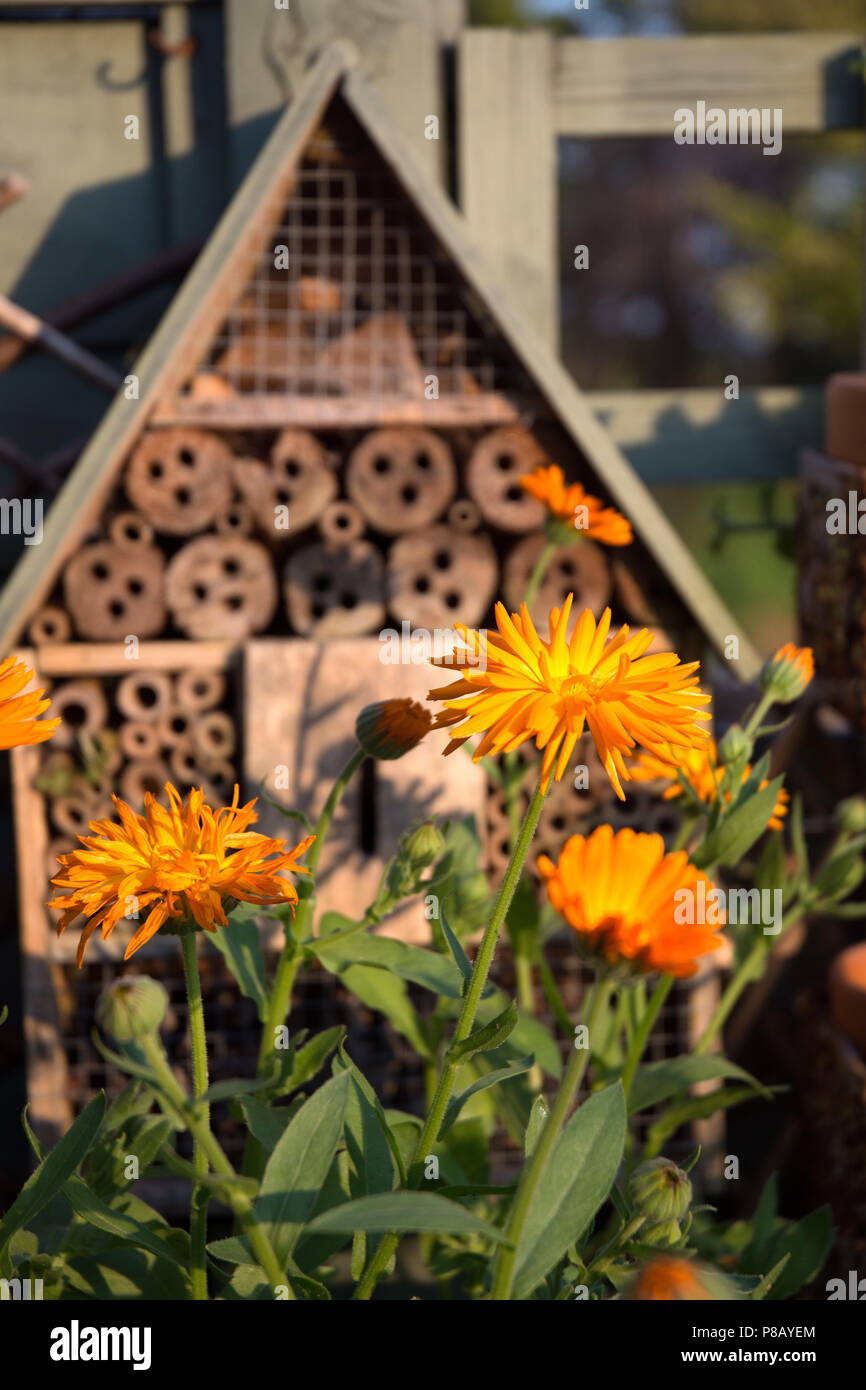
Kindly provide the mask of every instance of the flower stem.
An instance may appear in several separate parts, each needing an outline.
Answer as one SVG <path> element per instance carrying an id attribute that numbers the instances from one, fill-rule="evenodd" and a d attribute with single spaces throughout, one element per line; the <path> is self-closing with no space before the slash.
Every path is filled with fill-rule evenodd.
<path id="1" fill-rule="evenodd" d="M 758 937 L 729 982 L 703 1034 L 693 1050 L 697 1054 L 706 1053 L 732 1011 L 746 985 L 755 978 L 755 968 L 772 947 L 764 935 Z M 777 939 L 802 913 L 802 904 L 797 900 L 783 916 Z"/>
<path id="2" fill-rule="evenodd" d="M 181 941 L 187 997 L 193 1068 L 193 1093 L 196 1098 L 203 1096 L 208 1087 L 207 1047 L 202 999 L 197 957 L 197 941 L 195 929 L 190 929 L 181 934 Z M 208 1189 L 203 1186 L 194 1186 L 191 1196 L 190 1227 L 191 1257 L 191 1274 L 193 1299 L 197 1301 L 208 1300 L 206 1262 Z M 208 1157 L 199 1140 L 195 1138 L 193 1161 L 194 1169 L 205 1176 L 209 1170 Z M 209 1107 L 204 1104 L 205 1123 L 209 1124 Z"/>
<path id="3" fill-rule="evenodd" d="M 591 1047 L 573 1050 L 549 1114 L 533 1151 L 523 1170 L 506 1229 L 510 1247 L 500 1246 L 495 1265 L 491 1297 L 493 1301 L 510 1300 L 520 1237 L 532 1200 L 545 1167 L 570 1109 L 590 1056 Z M 585 1005 L 584 1019 L 590 1038 L 612 990 L 612 981 L 602 979 L 594 984 Z"/>
<path id="4" fill-rule="evenodd" d="M 558 547 L 555 541 L 547 539 L 527 583 L 524 595 L 524 602 L 530 607 L 544 578 L 550 562 Z"/>
<path id="5" fill-rule="evenodd" d="M 636 1070 L 642 1057 L 652 1028 L 669 994 L 674 982 L 673 976 L 665 974 L 660 979 L 649 1001 L 633 1037 L 622 1075 L 622 1082 L 626 1100 Z"/>
<path id="6" fill-rule="evenodd" d="M 762 696 L 746 725 L 743 732 L 750 739 L 754 738 L 766 713 L 773 705 L 775 698 L 772 693 L 765 692 Z"/>
<path id="7" fill-rule="evenodd" d="M 155 1033 L 138 1040 L 140 1045 L 180 1118 L 192 1132 L 196 1146 L 200 1147 L 214 1172 L 228 1179 L 236 1178 L 237 1174 L 212 1132 L 209 1121 L 208 1107 L 200 1105 L 194 1113 L 190 1113 L 188 1099 L 172 1073 Z M 252 1205 L 247 1196 L 231 1186 L 226 1187 L 226 1196 L 257 1259 L 273 1288 L 286 1285 L 289 1299 L 293 1300 L 295 1296 L 270 1242 L 256 1222 Z"/>
<path id="8" fill-rule="evenodd" d="M 539 783 L 523 821 L 520 833 L 477 953 L 461 1011 L 451 1045 L 462 1041 L 470 1034 L 504 921 L 520 877 L 541 812 L 546 794 Z M 450 1053 L 446 1051 L 433 1099 L 414 1154 L 408 1177 L 409 1187 L 417 1187 L 423 1172 L 424 1161 L 437 1139 L 452 1091 L 456 1073 L 460 1064 L 451 1059 Z M 352 1296 L 358 1301 L 371 1298 L 379 1275 L 383 1272 L 399 1242 L 400 1236 L 392 1233 L 384 1237 Z"/>

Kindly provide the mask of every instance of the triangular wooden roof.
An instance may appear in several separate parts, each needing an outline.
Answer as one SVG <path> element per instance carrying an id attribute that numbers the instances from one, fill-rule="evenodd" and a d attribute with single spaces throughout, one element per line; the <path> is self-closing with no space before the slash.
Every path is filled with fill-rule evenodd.
<path id="1" fill-rule="evenodd" d="M 483 310 L 609 493 L 613 502 L 629 517 L 643 544 L 708 640 L 721 653 L 731 635 L 739 637 L 738 674 L 748 681 L 760 667 L 759 657 L 677 533 L 597 417 L 567 371 L 513 304 L 485 261 L 458 210 L 420 169 L 384 105 L 356 66 L 357 56 L 352 46 L 338 41 L 326 49 L 311 69 L 297 97 L 282 116 L 134 368 L 140 386 L 137 400 L 118 394 L 50 510 L 39 547 L 28 547 L 0 597 L 0 654 L 15 644 L 34 611 L 46 600 L 64 564 L 99 517 L 124 456 L 147 423 L 158 400 L 179 387 L 197 345 L 215 336 L 225 313 L 226 287 L 248 274 L 289 193 L 304 150 L 335 94 L 339 93 Z"/>

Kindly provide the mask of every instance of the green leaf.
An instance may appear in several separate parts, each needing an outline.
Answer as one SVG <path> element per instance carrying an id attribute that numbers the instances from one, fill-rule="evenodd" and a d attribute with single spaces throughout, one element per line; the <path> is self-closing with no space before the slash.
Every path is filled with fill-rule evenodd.
<path id="1" fill-rule="evenodd" d="M 453 961 L 429 949 L 409 945 L 392 938 L 360 932 L 354 936 L 329 947 L 326 939 L 319 938 L 315 944 L 315 954 L 327 969 L 341 973 L 350 965 L 374 966 L 447 997 L 462 998 L 463 981 L 460 971 Z"/>
<path id="2" fill-rule="evenodd" d="M 61 1189 L 75 1171 L 96 1138 L 105 1113 L 106 1103 L 105 1093 L 101 1092 L 91 1100 L 66 1133 L 29 1178 L 0 1223 L 0 1251 L 4 1250 L 11 1238 L 17 1231 L 28 1227 L 31 1220 Z"/>
<path id="3" fill-rule="evenodd" d="M 451 928 L 445 915 L 444 909 L 440 909 L 439 922 L 447 945 L 453 959 L 461 973 L 466 985 L 471 980 L 473 967 L 460 941 Z"/>
<path id="4" fill-rule="evenodd" d="M 296 1097 L 289 1105 L 276 1107 L 254 1097 L 246 1097 L 239 1102 L 249 1130 L 267 1153 L 272 1153 L 298 1108 L 305 1100 L 301 1097 Z"/>
<path id="5" fill-rule="evenodd" d="M 784 1301 L 792 1298 L 804 1286 L 816 1278 L 825 1263 L 833 1242 L 832 1212 L 829 1206 L 822 1206 L 798 1222 L 778 1222 L 770 1239 L 757 1252 L 751 1248 L 744 1252 L 738 1263 L 738 1272 L 760 1274 L 766 1269 L 774 1267 L 786 1253 L 790 1258 L 768 1295 L 772 1300 Z M 758 1255 L 761 1267 L 757 1267 Z"/>
<path id="6" fill-rule="evenodd" d="M 354 965 L 342 972 L 342 979 L 347 988 L 367 1007 L 384 1014 L 395 1028 L 405 1036 L 422 1058 L 432 1060 L 430 1048 L 422 1028 L 421 1021 L 410 1001 L 406 984 L 403 980 L 381 969 L 364 965 Z"/>
<path id="7" fill-rule="evenodd" d="M 243 1238 L 231 1237 L 210 1242 L 207 1247 L 209 1253 L 214 1259 L 237 1265 L 257 1265 L 257 1261 Z"/>
<path id="8" fill-rule="evenodd" d="M 505 1010 L 488 1023 L 480 1028 L 461 1041 L 452 1043 L 448 1050 L 448 1057 L 453 1063 L 463 1062 L 472 1057 L 475 1053 L 492 1050 L 505 1042 L 516 1026 L 518 1021 L 517 1003 L 512 999 Z"/>
<path id="9" fill-rule="evenodd" d="M 333 1064 L 337 1074 L 348 1072 L 352 1080 L 346 1104 L 344 1130 L 348 1154 L 348 1171 L 349 1189 L 353 1198 L 391 1190 L 394 1184 L 394 1164 L 383 1110 L 369 1082 L 342 1049 Z"/>
<path id="10" fill-rule="evenodd" d="M 267 1081 L 261 1078 L 238 1078 L 220 1081 L 211 1085 L 201 1097 L 200 1101 L 212 1103 L 227 1099 L 231 1099 L 252 1094 L 265 1088 Z"/>
<path id="11" fill-rule="evenodd" d="M 169 1244 L 154 1234 L 149 1228 L 130 1216 L 120 1213 L 105 1203 L 92 1192 L 81 1179 L 74 1175 L 63 1185 L 63 1194 L 81 1219 L 104 1231 L 129 1243 L 147 1250 L 161 1260 L 165 1260 L 183 1270 L 186 1277 L 186 1263 L 177 1256 Z"/>
<path id="12" fill-rule="evenodd" d="M 8 1017 L 8 1006 L 5 1004 L 0 1012 L 0 1026 L 2 1026 L 6 1021 Z"/>
<path id="13" fill-rule="evenodd" d="M 283 1264 L 292 1252 L 303 1227 L 316 1203 L 320 1189 L 325 1181 L 342 1132 L 351 1076 L 348 1072 L 329 1080 L 309 1098 L 294 1117 L 268 1160 L 254 1208 L 256 1218 L 271 1241 L 278 1259 Z"/>
<path id="14" fill-rule="evenodd" d="M 307 1231 L 326 1231 L 352 1234 L 358 1230 L 381 1233 L 410 1231 L 449 1234 L 473 1233 L 485 1236 L 499 1243 L 508 1244 L 504 1232 L 491 1224 L 476 1217 L 464 1207 L 437 1194 L 411 1191 L 397 1191 L 363 1198 L 346 1203 L 316 1217 L 307 1227 Z"/>
<path id="15" fill-rule="evenodd" d="M 646 1158 L 656 1156 L 664 1144 L 683 1124 L 695 1119 L 706 1118 L 720 1109 L 726 1109 L 756 1098 L 760 1094 L 751 1086 L 721 1088 L 705 1095 L 690 1097 L 671 1106 L 648 1130 Z M 783 1086 L 764 1088 L 770 1096 L 787 1088 Z"/>
<path id="16" fill-rule="evenodd" d="M 526 1131 L 524 1143 L 524 1152 L 528 1159 L 534 1150 L 543 1127 L 549 1115 L 549 1108 L 543 1095 L 537 1095 L 533 1103 Z"/>
<path id="17" fill-rule="evenodd" d="M 734 867 L 765 831 L 784 781 L 784 777 L 780 776 L 771 781 L 766 787 L 722 817 L 717 827 L 708 834 L 691 856 L 693 863 L 699 868 L 716 864 Z"/>
<path id="18" fill-rule="evenodd" d="M 534 1290 L 589 1225 L 611 1190 L 621 1161 L 627 1132 L 626 1106 L 622 1086 L 619 1082 L 593 1095 L 578 1108 L 564 1128 L 552 1152 L 531 1200 L 518 1248 L 515 1271 L 514 1298 L 525 1298 Z"/>
<path id="19" fill-rule="evenodd" d="M 137 1301 L 183 1301 L 189 1297 L 188 1281 L 183 1272 L 163 1259 L 157 1259 L 151 1252 L 129 1245 L 92 1252 L 70 1252 L 66 1257 L 64 1268 L 64 1287 L 60 1300 Z"/>
<path id="20" fill-rule="evenodd" d="M 297 1089 L 315 1077 L 325 1064 L 331 1054 L 340 1044 L 345 1036 L 346 1030 L 344 1026 L 338 1025 L 319 1033 L 307 1042 L 296 1052 L 292 1052 L 290 1065 L 286 1066 L 285 1073 L 274 1087 L 275 1093 L 279 1095 L 286 1095 Z"/>
<path id="21" fill-rule="evenodd" d="M 476 1094 L 502 1082 L 510 1080 L 529 1071 L 534 1064 L 535 1058 L 531 1056 L 515 1060 L 504 1067 L 493 1070 L 482 1076 L 451 1099 L 447 1107 L 439 1133 L 441 1137 L 456 1121 L 464 1105 Z"/>
<path id="22" fill-rule="evenodd" d="M 244 995 L 255 1003 L 260 1022 L 265 1023 L 269 994 L 266 969 L 261 946 L 260 932 L 255 920 L 231 915 L 228 927 L 217 926 L 215 933 L 208 933 L 211 942 L 221 952 L 230 971 Z"/>
<path id="23" fill-rule="evenodd" d="M 795 855 L 798 874 L 798 881 L 803 884 L 808 882 L 810 874 L 810 867 L 804 826 L 803 805 L 802 796 L 798 793 L 793 798 L 790 815 L 788 822 L 790 831 L 791 845 Z"/>
<path id="24" fill-rule="evenodd" d="M 630 1115 L 647 1109 L 687 1089 L 701 1081 L 722 1077 L 735 1078 L 746 1083 L 769 1099 L 772 1093 L 746 1071 L 719 1054 L 683 1056 L 646 1065 L 636 1070 L 628 1099 L 628 1108 Z"/>

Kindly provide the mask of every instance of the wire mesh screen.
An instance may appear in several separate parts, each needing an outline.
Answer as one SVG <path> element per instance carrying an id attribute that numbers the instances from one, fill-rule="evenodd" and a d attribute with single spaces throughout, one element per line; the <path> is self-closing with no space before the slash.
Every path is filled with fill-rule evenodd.
<path id="1" fill-rule="evenodd" d="M 337 102 L 303 158 L 293 191 L 260 251 L 250 280 L 236 291 L 237 296 L 188 390 L 193 395 L 221 384 L 224 394 L 423 398 L 435 388 L 439 398 L 529 387 L 527 382 L 469 307 L 452 265 L 352 116 Z"/>

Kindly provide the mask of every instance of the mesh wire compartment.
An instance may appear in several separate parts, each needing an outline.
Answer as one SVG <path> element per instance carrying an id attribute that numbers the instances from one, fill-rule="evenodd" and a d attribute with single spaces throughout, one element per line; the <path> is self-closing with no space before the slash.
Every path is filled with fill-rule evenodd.
<path id="1" fill-rule="evenodd" d="M 482 325 L 450 263 L 377 152 L 338 101 L 328 114 L 328 124 L 306 150 L 294 189 L 259 252 L 250 278 L 238 285 L 235 300 L 198 370 L 221 381 L 229 394 L 272 396 L 286 393 L 303 396 L 423 397 L 425 376 L 436 374 L 440 398 L 512 389 L 534 396 L 526 376 Z"/>

